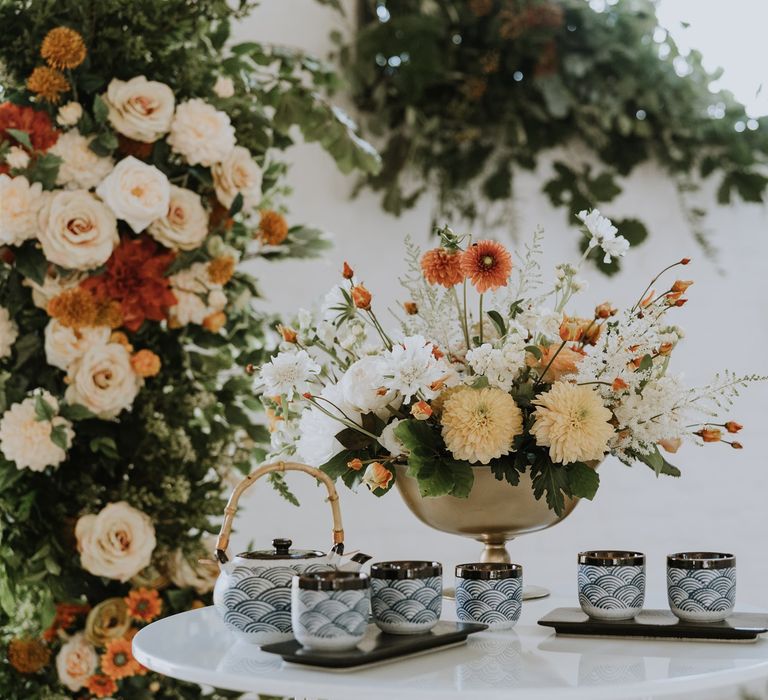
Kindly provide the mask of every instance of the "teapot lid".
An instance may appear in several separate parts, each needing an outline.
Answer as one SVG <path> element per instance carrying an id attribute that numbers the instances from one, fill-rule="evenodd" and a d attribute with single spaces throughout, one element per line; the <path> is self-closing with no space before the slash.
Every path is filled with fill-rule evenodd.
<path id="1" fill-rule="evenodd" d="M 292 549 L 292 540 L 283 538 L 277 538 L 272 541 L 273 550 L 259 550 L 237 554 L 238 557 L 246 559 L 261 560 L 308 559 L 324 557 L 327 556 L 323 552 L 315 550 L 306 550 Z"/>

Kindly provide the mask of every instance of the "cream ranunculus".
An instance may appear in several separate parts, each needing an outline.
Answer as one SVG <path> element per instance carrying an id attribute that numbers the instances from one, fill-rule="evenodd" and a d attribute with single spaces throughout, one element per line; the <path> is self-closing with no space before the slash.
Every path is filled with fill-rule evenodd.
<path id="1" fill-rule="evenodd" d="M 225 160 L 212 166 L 212 174 L 214 186 L 218 201 L 225 207 L 230 208 L 238 192 L 243 195 L 243 207 L 248 210 L 257 207 L 261 199 L 262 171 L 246 148 L 237 145 Z"/>
<path id="2" fill-rule="evenodd" d="M 175 186 L 171 186 L 170 200 L 167 213 L 161 218 L 156 219 L 148 228 L 148 233 L 160 243 L 173 250 L 191 250 L 200 246 L 208 234 L 209 215 L 203 205 L 200 197 L 193 191 Z"/>
<path id="3" fill-rule="evenodd" d="M 69 385 L 66 391 L 66 402 L 81 404 L 103 419 L 115 418 L 122 410 L 130 408 L 142 385 L 142 380 L 132 369 L 130 353 L 121 343 L 108 343 L 91 347 L 69 367 Z"/>
<path id="4" fill-rule="evenodd" d="M 47 260 L 66 269 L 86 270 L 98 267 L 106 262 L 119 240 L 117 229 L 117 222 L 111 210 L 90 193 L 83 190 L 61 191 L 47 195 L 44 199 L 39 218 L 40 227 L 38 236 L 43 248 L 43 252 Z"/>
<path id="5" fill-rule="evenodd" d="M 60 135 L 59 139 L 49 151 L 62 159 L 56 183 L 69 189 L 93 189 L 110 173 L 114 166 L 112 158 L 99 156 L 90 149 L 90 144 L 94 137 L 86 137 L 80 134 L 75 128 Z"/>
<path id="6" fill-rule="evenodd" d="M 75 329 L 65 326 L 55 319 L 51 319 L 45 328 L 45 350 L 47 362 L 51 365 L 61 369 L 67 371 L 70 365 L 84 355 L 91 346 L 104 345 L 108 343 L 111 332 L 109 328 L 104 326 Z"/>
<path id="7" fill-rule="evenodd" d="M 30 184 L 25 176 L 10 177 L 5 174 L 0 174 L 0 245 L 19 245 L 28 239 L 35 237 L 37 233 L 37 215 L 41 205 L 42 185 L 38 183 Z"/>
<path id="8" fill-rule="evenodd" d="M 63 685 L 73 692 L 77 692 L 84 687 L 89 677 L 95 673 L 98 665 L 98 655 L 93 645 L 89 643 L 81 631 L 72 636 L 63 644 L 56 658 L 56 667 L 59 679 Z"/>
<path id="9" fill-rule="evenodd" d="M 141 511 L 134 508 L 124 501 L 107 504 L 98 514 L 90 514 L 80 517 L 76 524 L 75 533 L 82 567 L 93 575 L 105 577 L 125 582 L 149 565 L 156 543 L 155 530 L 149 517 Z"/>
<path id="10" fill-rule="evenodd" d="M 174 111 L 175 100 L 173 92 L 169 86 L 161 82 L 149 81 L 143 76 L 138 76 L 126 81 L 115 79 L 111 81 L 103 98 L 109 110 L 108 118 L 113 127 L 121 134 L 131 139 L 146 143 L 153 143 L 169 131 Z"/>
<path id="11" fill-rule="evenodd" d="M 183 156 L 191 166 L 199 164 L 209 167 L 227 158 L 235 146 L 235 132 L 228 115 L 199 98 L 195 98 L 180 104 L 176 111 L 167 140 L 173 151 Z"/>
<path id="12" fill-rule="evenodd" d="M 18 336 L 18 327 L 11 317 L 8 311 L 5 307 L 0 306 L 0 360 L 10 356 L 13 346 Z"/>
<path id="13" fill-rule="evenodd" d="M 59 125 L 64 126 L 73 126 L 77 124 L 82 117 L 83 111 L 81 104 L 75 101 L 70 101 L 59 108 L 56 120 Z"/>
<path id="14" fill-rule="evenodd" d="M 170 198 L 170 184 L 165 174 L 157 168 L 143 162 L 132 156 L 128 156 L 119 163 L 105 180 L 96 188 L 97 194 L 111 209 L 118 218 L 127 222 L 134 232 L 140 233 L 153 221 L 167 215 Z"/>

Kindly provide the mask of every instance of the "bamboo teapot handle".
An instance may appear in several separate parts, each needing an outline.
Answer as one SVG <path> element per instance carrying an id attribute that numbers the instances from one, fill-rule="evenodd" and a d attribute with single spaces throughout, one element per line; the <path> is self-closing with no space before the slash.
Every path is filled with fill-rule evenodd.
<path id="1" fill-rule="evenodd" d="M 259 479 L 267 474 L 277 472 L 296 471 L 308 474 L 324 484 L 328 493 L 328 500 L 331 506 L 333 523 L 333 544 L 337 551 L 343 551 L 344 532 L 342 524 L 338 493 L 333 481 L 328 475 L 316 468 L 302 463 L 280 461 L 261 466 L 242 480 L 234 489 L 225 508 L 225 515 L 220 532 L 217 539 L 215 553 L 216 561 L 222 564 L 227 563 L 229 559 L 226 553 L 228 546 L 234 518 L 237 511 L 238 502 L 243 492 Z"/>

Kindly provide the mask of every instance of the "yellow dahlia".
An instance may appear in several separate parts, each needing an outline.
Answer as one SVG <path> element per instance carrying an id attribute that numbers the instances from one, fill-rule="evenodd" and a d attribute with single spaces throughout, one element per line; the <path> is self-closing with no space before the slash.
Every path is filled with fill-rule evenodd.
<path id="1" fill-rule="evenodd" d="M 73 69 L 82 64 L 86 57 L 87 51 L 83 38 L 78 32 L 70 28 L 61 26 L 51 30 L 46 34 L 41 47 L 41 56 L 47 61 L 50 66 L 61 69 Z"/>
<path id="2" fill-rule="evenodd" d="M 548 447 L 552 462 L 566 464 L 579 461 L 587 461 L 601 459 L 607 451 L 607 444 L 615 431 L 609 422 L 612 417 L 611 412 L 604 406 L 600 397 L 590 386 L 584 386 L 563 382 L 556 382 L 549 391 L 541 395 L 533 402 L 537 407 L 534 414 L 535 422 L 531 429 L 538 445 Z"/>
<path id="3" fill-rule="evenodd" d="M 453 392 L 446 398 L 442 408 L 442 435 L 446 445 L 455 458 L 475 463 L 487 464 L 493 459 L 509 453 L 512 449 L 512 441 L 523 429 L 522 414 L 512 397 L 507 393 L 497 388 L 474 389 L 469 387 L 464 387 Z"/>

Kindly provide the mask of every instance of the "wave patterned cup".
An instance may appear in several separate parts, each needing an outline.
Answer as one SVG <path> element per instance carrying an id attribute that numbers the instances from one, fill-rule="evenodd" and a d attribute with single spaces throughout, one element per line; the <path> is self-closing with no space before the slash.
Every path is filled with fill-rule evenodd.
<path id="1" fill-rule="evenodd" d="M 390 561 L 371 565 L 371 605 L 375 624 L 385 633 L 403 635 L 424 633 L 432 629 L 439 622 L 442 606 L 442 567 L 439 563 L 426 561 Z"/>
<path id="2" fill-rule="evenodd" d="M 645 555 L 637 552 L 621 551 L 589 551 L 578 554 L 578 584 L 579 602 L 583 611 L 592 618 L 607 620 L 619 620 L 632 619 L 642 611 L 645 594 L 646 575 L 645 568 Z"/>
<path id="3" fill-rule="evenodd" d="M 369 580 L 365 574 L 335 571 L 302 576 L 295 576 L 292 583 L 292 627 L 295 638 L 305 647 L 321 650 L 336 651 L 352 649 L 363 639 L 367 628 L 370 609 Z"/>
<path id="4" fill-rule="evenodd" d="M 515 625 L 519 619 L 522 611 L 523 567 L 515 564 L 493 563 L 459 564 L 455 569 L 456 581 L 456 597 L 457 615 L 460 621 L 482 623 L 488 625 L 491 630 L 509 629 Z"/>
<path id="5" fill-rule="evenodd" d="M 679 619 L 689 622 L 715 622 L 725 620 L 733 611 L 735 606 L 736 584 L 736 560 L 732 554 L 713 552 L 686 552 L 667 556 L 667 586 L 670 609 Z"/>

